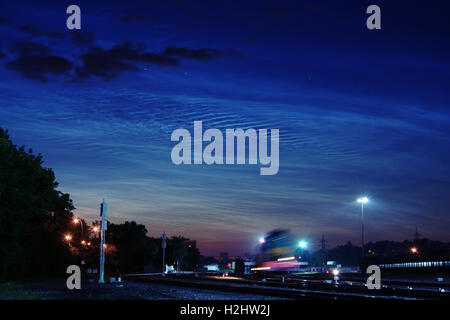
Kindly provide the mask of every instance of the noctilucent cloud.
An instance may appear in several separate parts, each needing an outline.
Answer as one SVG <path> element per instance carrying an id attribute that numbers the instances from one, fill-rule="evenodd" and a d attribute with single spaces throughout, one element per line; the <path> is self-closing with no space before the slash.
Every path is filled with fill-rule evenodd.
<path id="1" fill-rule="evenodd" d="M 75 214 L 90 220 L 98 219 L 98 207 L 103 197 L 108 203 L 110 221 L 119 223 L 130 219 L 146 225 L 151 236 L 182 235 L 196 240 L 202 254 L 212 256 L 223 250 L 235 255 L 252 252 L 262 234 L 274 228 L 290 228 L 294 234 L 315 244 L 324 234 L 330 246 L 349 242 L 360 244 L 360 210 L 356 199 L 363 194 L 371 199 L 365 207 L 366 241 L 411 239 L 417 225 L 421 234 L 430 239 L 450 241 L 450 205 L 450 64 L 448 8 L 440 2 L 432 1 L 425 6 L 377 1 L 382 13 L 381 30 L 367 30 L 366 25 L 368 1 L 262 1 L 245 3 L 230 1 L 128 1 L 118 4 L 111 1 L 77 1 L 82 13 L 81 31 L 71 31 L 66 28 L 66 5 L 60 1 L 3 1 L 0 6 L 0 126 L 9 130 L 13 140 L 43 154 L 46 166 L 54 169 L 61 191 L 70 193 L 76 207 Z M 204 129 L 251 128 L 280 128 L 280 165 L 278 175 L 261 176 L 259 165 L 174 165 L 171 160 L 171 133 L 178 128 L 193 130 L 193 122 L 202 120 Z"/>

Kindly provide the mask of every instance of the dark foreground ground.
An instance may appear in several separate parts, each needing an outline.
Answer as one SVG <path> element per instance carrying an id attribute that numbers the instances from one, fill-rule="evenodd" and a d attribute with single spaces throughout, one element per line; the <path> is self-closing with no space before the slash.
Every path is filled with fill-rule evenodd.
<path id="1" fill-rule="evenodd" d="M 81 290 L 67 290 L 65 279 L 63 280 L 53 280 L 33 282 L 22 284 L 9 283 L 0 285 L 0 300 L 7 300 L 78 300 L 268 300 L 279 300 L 279 297 L 274 297 L 240 293 L 224 292 L 212 290 L 193 288 L 187 288 L 161 284 L 153 284 L 131 281 L 125 281 L 120 284 L 103 284 L 83 282 Z"/>

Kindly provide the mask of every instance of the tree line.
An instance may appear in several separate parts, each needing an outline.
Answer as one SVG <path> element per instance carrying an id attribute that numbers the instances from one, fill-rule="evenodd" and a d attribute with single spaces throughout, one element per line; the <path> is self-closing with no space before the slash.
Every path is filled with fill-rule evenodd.
<path id="1" fill-rule="evenodd" d="M 29 279 L 43 277 L 64 277 L 68 265 L 84 263 L 98 266 L 99 248 L 98 238 L 86 235 L 90 228 L 83 219 L 79 219 L 82 226 L 74 225 L 74 205 L 69 194 L 59 191 L 53 169 L 43 167 L 43 158 L 41 154 L 33 155 L 33 150 L 15 146 L 6 130 L 0 128 L 0 282 L 22 279 Z M 115 273 L 143 272 L 147 270 L 161 271 L 162 267 L 161 239 L 149 237 L 145 226 L 132 221 L 119 224 L 109 224 L 106 234 L 106 268 L 108 272 Z M 180 270 L 193 270 L 198 267 L 200 255 L 198 249 L 189 245 L 183 236 L 168 238 L 166 253 L 167 264 L 173 265 Z"/>

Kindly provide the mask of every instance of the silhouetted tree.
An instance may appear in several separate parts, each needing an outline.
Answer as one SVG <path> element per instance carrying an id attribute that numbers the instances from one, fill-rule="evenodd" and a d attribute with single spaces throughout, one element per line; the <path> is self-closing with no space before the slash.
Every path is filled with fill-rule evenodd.
<path id="1" fill-rule="evenodd" d="M 65 274 L 65 269 L 71 260 L 70 251 L 67 244 L 63 240 L 63 235 L 71 223 L 73 206 L 68 194 L 64 194 L 56 190 L 58 184 L 55 180 L 55 176 L 52 170 L 42 166 L 43 162 L 41 155 L 33 155 L 32 150 L 26 151 L 24 147 L 17 148 L 11 141 L 7 131 L 0 128 L 0 281 L 42 275 L 50 275 Z"/>
<path id="2" fill-rule="evenodd" d="M 196 247 L 189 246 L 187 242 L 189 239 L 180 236 L 176 237 L 171 237 L 167 242 L 167 250 L 166 248 L 167 259 L 166 263 L 169 265 L 174 265 L 175 269 L 180 271 L 185 270 L 191 271 L 197 269 L 200 262 L 200 253 Z"/>
<path id="3" fill-rule="evenodd" d="M 107 246 L 113 245 L 117 251 L 112 255 L 107 259 L 107 263 L 119 273 L 143 272 L 146 265 L 151 263 L 153 255 L 157 254 L 158 248 L 158 244 L 147 236 L 147 231 L 146 227 L 133 221 L 129 222 L 128 221 L 122 224 L 109 224 L 106 233 Z"/>
<path id="4" fill-rule="evenodd" d="M 327 258 L 329 260 L 337 261 L 339 263 L 345 266 L 358 266 L 361 261 L 361 247 L 353 246 L 350 241 L 345 245 L 336 247 L 328 251 Z"/>

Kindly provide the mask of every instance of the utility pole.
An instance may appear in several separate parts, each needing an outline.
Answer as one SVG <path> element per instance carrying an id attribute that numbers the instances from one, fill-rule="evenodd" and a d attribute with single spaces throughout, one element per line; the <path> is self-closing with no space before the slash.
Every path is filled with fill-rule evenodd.
<path id="1" fill-rule="evenodd" d="M 162 244 L 163 254 L 162 271 L 162 275 L 165 276 L 165 257 L 166 241 L 166 233 L 164 232 L 162 236 Z"/>
<path id="2" fill-rule="evenodd" d="M 105 256 L 105 252 L 104 248 L 105 244 L 105 232 L 107 228 L 107 223 L 106 219 L 107 213 L 107 206 L 105 201 L 104 198 L 102 202 L 100 205 L 101 227 L 101 231 L 100 229 L 101 234 L 100 253 L 100 268 L 99 279 L 99 283 L 104 283 L 104 272 Z"/>

